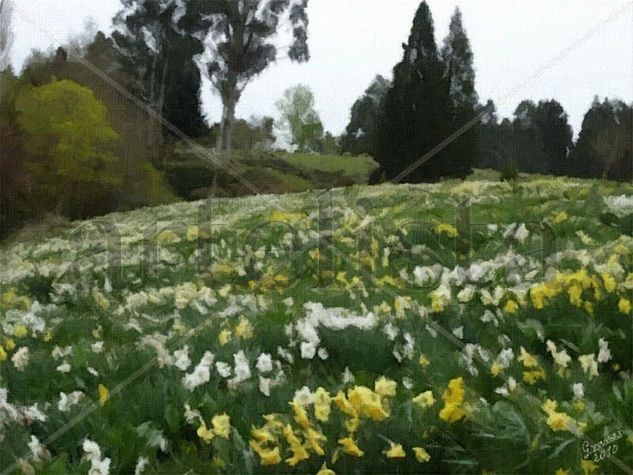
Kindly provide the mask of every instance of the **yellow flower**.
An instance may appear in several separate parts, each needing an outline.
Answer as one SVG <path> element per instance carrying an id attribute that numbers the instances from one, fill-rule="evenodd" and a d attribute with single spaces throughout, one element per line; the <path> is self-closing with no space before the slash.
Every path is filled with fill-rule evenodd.
<path id="1" fill-rule="evenodd" d="M 320 456 L 324 456 L 325 452 L 321 445 L 321 443 L 327 442 L 327 438 L 321 433 L 317 431 L 312 428 L 308 428 L 305 432 L 305 447 L 309 450 Z"/>
<path id="2" fill-rule="evenodd" d="M 292 406 L 294 413 L 294 417 L 295 421 L 299 424 L 299 426 L 306 429 L 312 426 L 309 420 L 308 415 L 304 407 L 299 404 L 295 401 L 288 403 Z"/>
<path id="3" fill-rule="evenodd" d="M 344 437 L 346 438 L 339 439 L 338 442 L 343 448 L 343 452 L 350 455 L 357 457 L 363 457 L 364 453 L 357 445 L 355 441 L 350 437 Z"/>
<path id="4" fill-rule="evenodd" d="M 348 419 L 347 419 L 344 423 L 346 430 L 351 434 L 355 433 L 358 429 L 360 422 L 360 417 L 353 417 Z"/>
<path id="5" fill-rule="evenodd" d="M 584 475 L 590 475 L 594 473 L 598 470 L 598 465 L 590 460 L 584 459 L 582 460 L 581 461 L 581 467 L 583 474 Z"/>
<path id="6" fill-rule="evenodd" d="M 545 380 L 546 376 L 545 371 L 541 368 L 537 369 L 523 372 L 523 380 L 529 384 L 532 385 L 536 384 L 540 379 Z"/>
<path id="7" fill-rule="evenodd" d="M 219 456 L 214 456 L 212 460 L 212 465 L 216 467 L 218 467 L 222 469 L 225 468 L 226 464 Z"/>
<path id="8" fill-rule="evenodd" d="M 109 391 L 103 384 L 99 384 L 98 386 L 98 390 L 100 405 L 103 406 L 109 398 Z"/>
<path id="9" fill-rule="evenodd" d="M 520 348 L 520 354 L 518 358 L 517 357 L 518 361 L 522 362 L 525 367 L 529 368 L 534 367 L 538 367 L 538 363 L 535 357 L 528 353 L 522 345 Z"/>
<path id="10" fill-rule="evenodd" d="M 576 306 L 580 306 L 581 302 L 582 302 L 581 298 L 582 294 L 582 288 L 580 285 L 574 284 L 569 287 L 567 292 L 568 292 L 570 303 Z"/>
<path id="11" fill-rule="evenodd" d="M 414 404 L 415 404 L 422 408 L 427 408 L 431 406 L 436 402 L 433 395 L 432 391 L 429 390 L 421 393 L 412 400 Z"/>
<path id="12" fill-rule="evenodd" d="M 421 354 L 419 358 L 419 365 L 424 369 L 430 365 L 430 361 L 428 359 L 424 354 Z"/>
<path id="13" fill-rule="evenodd" d="M 242 316 L 238 324 L 235 329 L 235 333 L 237 337 L 245 339 L 251 338 L 253 335 L 253 328 L 249 321 L 244 317 Z"/>
<path id="14" fill-rule="evenodd" d="M 417 461 L 421 463 L 427 462 L 430 461 L 431 457 L 425 449 L 421 447 L 413 447 L 413 450 Z"/>
<path id="15" fill-rule="evenodd" d="M 497 376 L 502 372 L 504 368 L 502 364 L 496 361 L 491 365 L 490 372 L 491 374 L 496 377 Z"/>
<path id="16" fill-rule="evenodd" d="M 443 393 L 442 398 L 446 403 L 462 404 L 465 392 L 463 384 L 463 377 L 459 377 L 451 380 L 449 382 L 447 390 Z"/>
<path id="17" fill-rule="evenodd" d="M 331 412 L 331 398 L 328 392 L 324 388 L 318 387 L 314 394 L 314 410 L 316 419 L 322 422 L 328 422 Z"/>
<path id="18" fill-rule="evenodd" d="M 615 279 L 611 274 L 607 273 L 602 273 L 601 275 L 604 285 L 605 290 L 609 293 L 611 293 L 616 290 L 617 286 L 616 280 Z"/>
<path id="19" fill-rule="evenodd" d="M 374 420 L 382 420 L 388 417 L 388 415 L 383 406 L 380 396 L 370 389 L 364 386 L 355 386 L 354 388 L 348 391 L 348 398 L 350 402 L 354 407 L 357 413 L 359 413 Z"/>
<path id="20" fill-rule="evenodd" d="M 572 418 L 566 414 L 561 412 L 552 411 L 548 416 L 547 421 L 548 426 L 555 432 L 563 430 L 568 430 L 570 427 L 570 422 L 572 422 Z"/>
<path id="21" fill-rule="evenodd" d="M 289 465 L 294 466 L 300 462 L 309 458 L 309 454 L 303 446 L 290 425 L 288 424 L 283 430 L 284 434 L 292 452 L 292 456 L 284 461 Z"/>
<path id="22" fill-rule="evenodd" d="M 511 299 L 509 300 L 508 300 L 504 307 L 504 311 L 507 313 L 511 314 L 515 314 L 518 310 L 519 306 L 516 301 L 515 301 Z"/>
<path id="23" fill-rule="evenodd" d="M 375 386 L 374 391 L 382 397 L 390 396 L 391 397 L 395 396 L 396 394 L 397 383 L 394 381 L 386 378 L 382 376 L 375 382 Z"/>
<path id="24" fill-rule="evenodd" d="M 16 345 L 15 341 L 11 338 L 5 338 L 4 345 L 5 349 L 8 351 L 12 351 L 16 346 Z"/>
<path id="25" fill-rule="evenodd" d="M 276 442 L 276 439 L 270 431 L 264 428 L 260 428 L 252 427 L 251 433 L 252 437 L 256 439 L 260 443 L 272 442 Z"/>
<path id="26" fill-rule="evenodd" d="M 7 354 L 2 346 L 0 346 L 0 361 L 6 361 L 8 357 Z"/>
<path id="27" fill-rule="evenodd" d="M 225 329 L 220 332 L 218 336 L 218 340 L 221 346 L 223 346 L 227 344 L 230 341 L 232 334 L 231 330 Z"/>
<path id="28" fill-rule="evenodd" d="M 28 335 L 28 330 L 26 326 L 24 324 L 20 323 L 15 326 L 14 331 L 14 336 L 17 338 L 22 338 Z"/>
<path id="29" fill-rule="evenodd" d="M 465 415 L 465 413 L 459 404 L 451 403 L 447 403 L 444 408 L 440 411 L 439 416 L 443 420 L 447 422 L 452 423 L 461 420 Z"/>
<path id="30" fill-rule="evenodd" d="M 567 469 L 560 468 L 556 470 L 554 475 L 569 475 L 569 470 Z"/>
<path id="31" fill-rule="evenodd" d="M 323 464 L 320 469 L 317 473 L 316 475 L 336 475 L 336 473 L 332 470 L 328 468 L 326 463 L 323 463 Z"/>
<path id="32" fill-rule="evenodd" d="M 401 444 L 396 444 L 392 442 L 390 442 L 390 448 L 387 450 L 383 451 L 387 458 L 405 458 L 406 454 Z"/>
<path id="33" fill-rule="evenodd" d="M 435 230 L 436 234 L 442 234 L 442 233 L 446 234 L 450 237 L 457 237 L 458 235 L 458 230 L 453 226 L 449 224 L 445 223 L 441 223 L 436 226 Z"/>
<path id="34" fill-rule="evenodd" d="M 332 399 L 340 411 L 348 415 L 357 418 L 358 414 L 355 408 L 349 401 L 343 392 L 339 391 L 336 396 Z"/>
<path id="35" fill-rule="evenodd" d="M 281 459 L 279 447 L 274 447 L 273 449 L 269 449 L 263 448 L 260 444 L 250 440 L 249 444 L 253 450 L 260 458 L 260 465 L 276 465 L 280 463 Z"/>
<path id="36" fill-rule="evenodd" d="M 631 301 L 623 297 L 619 300 L 618 305 L 618 309 L 621 313 L 626 314 L 630 314 L 632 309 L 632 306 Z"/>
<path id="37" fill-rule="evenodd" d="M 224 413 L 219 415 L 215 415 L 212 419 L 213 431 L 215 435 L 228 439 L 230 432 L 230 416 Z"/>
<path id="38" fill-rule="evenodd" d="M 196 432 L 199 438 L 208 444 L 214 439 L 215 435 L 212 429 L 208 429 L 204 421 L 201 421 L 201 425 L 199 427 Z"/>
<path id="39" fill-rule="evenodd" d="M 561 211 L 557 213 L 553 213 L 552 220 L 554 224 L 558 224 L 568 219 L 568 215 L 565 211 Z"/>

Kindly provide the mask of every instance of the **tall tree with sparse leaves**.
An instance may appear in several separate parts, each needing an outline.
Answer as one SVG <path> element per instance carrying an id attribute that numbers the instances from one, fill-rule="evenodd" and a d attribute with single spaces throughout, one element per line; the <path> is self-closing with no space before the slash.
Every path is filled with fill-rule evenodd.
<path id="1" fill-rule="evenodd" d="M 13 41 L 13 36 L 11 28 L 11 24 L 13 9 L 12 0 L 0 0 L 0 71 L 3 71 L 10 66 L 10 52 Z"/>
<path id="2" fill-rule="evenodd" d="M 207 41 L 208 52 L 210 59 L 207 66 L 208 77 L 222 100 L 223 108 L 218 138 L 217 149 L 230 152 L 232 131 L 236 107 L 247 84 L 277 59 L 279 51 L 274 42 L 282 32 L 285 25 L 290 25 L 292 32 L 292 41 L 288 48 L 288 57 L 293 61 L 304 62 L 310 58 L 307 40 L 308 18 L 307 14 L 308 0 L 233 0 L 209 2 L 210 13 L 205 17 L 211 20 Z"/>

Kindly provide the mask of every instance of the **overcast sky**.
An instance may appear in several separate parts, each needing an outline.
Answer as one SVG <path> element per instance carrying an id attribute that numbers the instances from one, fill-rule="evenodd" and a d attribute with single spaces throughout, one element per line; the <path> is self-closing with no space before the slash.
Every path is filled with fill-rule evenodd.
<path id="1" fill-rule="evenodd" d="M 482 102 L 491 97 L 496 102 L 501 116 L 510 116 L 520 100 L 556 98 L 565 107 L 577 135 L 584 115 L 595 95 L 621 98 L 627 102 L 633 101 L 633 0 L 429 0 L 434 19 L 438 45 L 443 41 L 452 12 L 457 4 L 462 9 L 465 26 L 474 51 L 478 93 Z M 377 73 L 390 77 L 392 68 L 402 57 L 401 44 L 407 40 L 418 0 L 310 0 L 309 14 L 310 22 L 309 41 L 312 57 L 309 63 L 298 65 L 282 59 L 249 85 L 238 107 L 237 115 L 246 118 L 252 115 L 276 115 L 275 103 L 287 87 L 300 83 L 308 84 L 315 93 L 316 105 L 326 128 L 337 134 L 342 133 L 348 121 L 351 106 Z M 65 41 L 73 35 L 80 34 L 87 19 L 99 28 L 107 30 L 120 4 L 120 0 L 15 0 L 19 9 L 57 38 Z M 15 23 L 14 63 L 19 67 L 32 48 L 45 49 L 55 44 L 52 39 L 16 14 Z M 218 100 L 205 83 L 203 94 L 206 114 L 212 120 L 218 120 L 220 109 Z"/>

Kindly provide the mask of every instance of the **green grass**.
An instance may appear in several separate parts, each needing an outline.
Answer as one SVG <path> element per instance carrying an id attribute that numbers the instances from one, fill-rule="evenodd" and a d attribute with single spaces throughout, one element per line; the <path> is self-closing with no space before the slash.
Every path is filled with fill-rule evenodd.
<path id="1" fill-rule="evenodd" d="M 324 155 L 302 154 L 296 153 L 286 155 L 285 159 L 292 165 L 298 168 L 308 170 L 313 170 L 330 173 L 342 173 L 348 177 L 368 177 L 371 172 L 376 169 L 378 165 L 371 157 L 363 156 L 357 157 L 333 155 Z"/>

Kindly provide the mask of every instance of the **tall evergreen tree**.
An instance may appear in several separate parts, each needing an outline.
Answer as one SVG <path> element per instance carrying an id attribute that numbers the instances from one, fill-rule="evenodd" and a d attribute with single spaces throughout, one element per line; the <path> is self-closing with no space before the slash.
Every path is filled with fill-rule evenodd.
<path id="1" fill-rule="evenodd" d="M 408 43 L 403 45 L 404 52 L 402 61 L 395 66 L 393 84 L 386 97 L 385 108 L 378 134 L 377 151 L 377 158 L 387 179 L 397 178 L 410 182 L 433 181 L 446 174 L 446 155 L 445 151 L 436 154 L 420 166 L 409 170 L 426 154 L 443 141 L 450 126 L 452 116 L 444 74 L 444 69 L 439 57 L 435 40 L 432 16 L 427 3 L 423 1 L 416 12 Z"/>
<path id="2" fill-rule="evenodd" d="M 376 142 L 379 123 L 383 110 L 385 97 L 391 86 L 391 82 L 379 75 L 377 75 L 365 92 L 354 104 L 351 111 L 351 118 L 341 142 L 342 151 L 357 155 L 365 153 L 375 157 L 376 151 Z"/>
<path id="3" fill-rule="evenodd" d="M 478 102 L 478 97 L 475 87 L 475 72 L 473 64 L 473 54 L 468 37 L 462 23 L 462 13 L 457 7 L 450 21 L 449 34 L 445 39 L 441 54 L 444 65 L 444 72 L 450 100 L 451 112 L 451 133 L 458 130 L 474 118 L 477 114 L 476 109 Z M 447 165 L 452 176 L 464 177 L 468 174 L 477 156 L 478 138 L 477 140 L 478 126 L 469 129 L 447 148 L 448 161 Z"/>
<path id="4" fill-rule="evenodd" d="M 633 181 L 633 138 L 630 133 L 633 128 L 633 105 L 629 106 L 622 101 L 606 99 L 601 103 L 597 96 L 584 118 L 581 131 L 574 149 L 570 157 L 570 164 L 574 175 L 589 178 L 601 178 L 622 181 Z"/>

